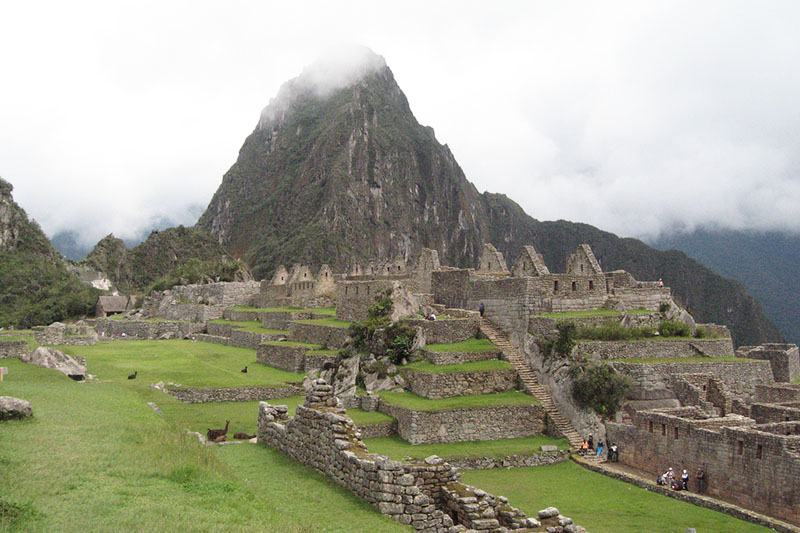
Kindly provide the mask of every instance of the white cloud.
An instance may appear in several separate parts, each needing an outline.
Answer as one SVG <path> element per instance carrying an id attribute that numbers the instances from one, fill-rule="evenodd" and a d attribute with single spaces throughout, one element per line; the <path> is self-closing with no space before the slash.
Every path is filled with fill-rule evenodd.
<path id="1" fill-rule="evenodd" d="M 189 206 L 207 204 L 265 106 L 282 85 L 338 42 L 359 43 L 384 56 L 421 123 L 435 127 L 439 141 L 449 144 L 469 179 L 480 189 L 508 194 L 536 218 L 580 220 L 623 235 L 647 235 L 669 228 L 713 224 L 724 227 L 800 230 L 800 164 L 800 67 L 800 36 L 794 26 L 800 15 L 797 2 L 673 2 L 665 4 L 634 2 L 501 3 L 497 7 L 475 2 L 408 2 L 399 7 L 364 1 L 342 4 L 326 2 L 268 3 L 263 2 L 6 2 L 0 9 L 0 175 L 14 184 L 17 201 L 51 234 L 62 229 L 77 229 L 90 241 L 110 232 L 129 237 L 163 215 L 189 224 L 193 216 Z M 338 62 L 352 68 L 346 53 Z"/>

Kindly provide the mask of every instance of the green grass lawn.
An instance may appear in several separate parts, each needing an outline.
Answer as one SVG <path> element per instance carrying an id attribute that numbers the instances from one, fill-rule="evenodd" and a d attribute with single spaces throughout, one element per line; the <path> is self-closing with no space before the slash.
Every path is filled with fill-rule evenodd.
<path id="1" fill-rule="evenodd" d="M 464 396 L 432 400 L 428 399 L 406 392 L 399 392 L 384 391 L 376 393 L 388 404 L 415 410 L 424 411 L 448 410 L 475 407 L 485 407 L 503 405 L 511 406 L 516 405 L 527 405 L 538 404 L 538 400 L 532 396 L 516 391 L 509 391 L 492 394 Z"/>
<path id="2" fill-rule="evenodd" d="M 10 373 L 0 387 L 1 393 L 30 400 L 35 416 L 27 421 L 0 421 L 0 530 L 41 532 L 126 531 L 338 531 L 408 531 L 320 474 L 264 446 L 248 444 L 223 447 L 203 447 L 168 416 L 161 418 L 144 401 L 154 400 L 163 408 L 173 399 L 134 380 L 121 382 L 105 381 L 74 382 L 59 372 L 9 359 Z"/>
<path id="3" fill-rule="evenodd" d="M 476 339 L 472 338 L 461 342 L 445 344 L 431 344 L 424 347 L 425 350 L 435 352 L 481 352 L 498 350 L 497 346 L 493 345 L 488 339 Z"/>
<path id="4" fill-rule="evenodd" d="M 617 316 L 622 316 L 622 313 L 618 311 L 605 309 L 598 309 L 596 310 L 577 311 L 569 312 L 543 313 L 535 315 L 533 316 L 538 317 L 556 319 L 581 318 L 606 317 Z"/>
<path id="5" fill-rule="evenodd" d="M 209 322 L 220 324 L 228 324 L 238 329 L 254 333 L 263 334 L 287 335 L 290 333 L 286 330 L 280 330 L 263 328 L 260 322 L 254 321 L 231 321 L 224 319 L 214 319 Z"/>
<path id="6" fill-rule="evenodd" d="M 289 312 L 293 313 L 306 312 L 311 312 L 322 315 L 336 316 L 335 308 L 331 307 L 317 308 L 307 308 L 285 307 L 257 308 L 245 306 L 235 306 L 228 308 L 232 310 L 264 312 Z"/>
<path id="7" fill-rule="evenodd" d="M 384 414 L 376 411 L 367 411 L 359 409 L 347 409 L 347 416 L 349 416 L 357 426 L 381 425 L 390 423 L 394 421 L 393 417 Z"/>
<path id="8" fill-rule="evenodd" d="M 465 483 L 476 486 L 493 494 L 506 496 L 512 505 L 535 517 L 538 510 L 551 506 L 557 507 L 561 513 L 594 533 L 638 533 L 644 531 L 652 531 L 681 533 L 690 527 L 700 532 L 734 533 L 765 532 L 769 529 L 736 519 L 728 515 L 675 500 L 587 470 L 569 460 L 555 465 L 512 469 L 498 469 L 479 471 L 464 471 L 462 477 Z"/>
<path id="9" fill-rule="evenodd" d="M 98 343 L 92 346 L 57 346 L 58 349 L 69 355 L 87 357 L 88 373 L 96 375 L 100 381 L 125 382 L 129 374 L 139 371 L 137 382 L 145 386 L 161 381 L 178 383 L 187 388 L 223 388 L 253 386 L 278 386 L 288 382 L 302 382 L 303 374 L 284 371 L 257 362 L 255 350 L 187 340 L 168 340 L 164 341 L 110 341 Z M 248 368 L 248 373 L 240 373 L 245 364 Z"/>
<path id="10" fill-rule="evenodd" d="M 685 357 L 663 358 L 635 358 L 625 359 L 607 360 L 607 362 L 614 363 L 649 364 L 662 364 L 666 363 L 685 364 L 712 363 L 748 363 L 755 362 L 758 360 L 737 357 L 733 356 L 715 357 L 697 356 L 699 357 Z"/>
<path id="11" fill-rule="evenodd" d="M 466 372 L 471 372 L 513 369 L 512 365 L 505 361 L 496 359 L 490 359 L 488 360 L 479 361 L 450 365 L 435 365 L 427 361 L 420 361 L 403 366 L 401 369 L 410 369 L 432 374 L 436 374 Z"/>
<path id="12" fill-rule="evenodd" d="M 296 320 L 295 322 L 303 324 L 309 324 L 325 326 L 340 328 L 345 329 L 350 326 L 351 322 L 341 320 L 334 318 L 325 318 L 323 319 Z"/>
<path id="13" fill-rule="evenodd" d="M 437 455 L 443 458 L 484 457 L 502 458 L 512 455 L 532 455 L 541 453 L 540 446 L 545 445 L 555 445 L 562 449 L 569 449 L 567 441 L 543 435 L 494 441 L 459 442 L 455 443 L 412 445 L 402 439 L 398 435 L 389 437 L 364 440 L 370 452 L 386 455 L 395 460 L 401 460 L 405 457 L 410 457 L 414 459 L 423 459 L 432 455 Z"/>

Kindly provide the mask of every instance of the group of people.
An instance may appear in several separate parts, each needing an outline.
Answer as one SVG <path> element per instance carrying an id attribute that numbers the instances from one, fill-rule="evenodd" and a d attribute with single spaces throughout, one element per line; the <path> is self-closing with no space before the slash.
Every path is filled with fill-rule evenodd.
<path id="1" fill-rule="evenodd" d="M 578 453 L 583 456 L 593 453 L 598 457 L 602 456 L 603 451 L 605 448 L 605 444 L 602 438 L 598 440 L 596 449 L 595 450 L 593 434 L 589 434 L 588 438 L 583 440 Z M 618 462 L 619 452 L 619 448 L 617 444 L 608 442 L 607 462 Z"/>
<path id="2" fill-rule="evenodd" d="M 683 469 L 680 476 L 676 476 L 673 468 L 669 467 L 665 473 L 658 476 L 657 481 L 658 485 L 667 486 L 675 490 L 688 490 L 690 476 L 687 470 Z M 696 489 L 698 493 L 703 493 L 705 489 L 705 485 L 706 479 L 704 469 L 700 466 L 695 475 L 695 479 Z"/>

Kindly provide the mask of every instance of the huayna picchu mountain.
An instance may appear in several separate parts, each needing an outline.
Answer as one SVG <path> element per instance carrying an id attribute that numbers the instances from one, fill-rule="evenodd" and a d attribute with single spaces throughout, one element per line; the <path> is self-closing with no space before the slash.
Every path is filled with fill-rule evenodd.
<path id="1" fill-rule="evenodd" d="M 344 270 L 354 261 L 402 257 L 413 259 L 422 247 L 436 249 L 443 264 L 465 267 L 474 266 L 483 242 L 490 242 L 512 262 L 525 244 L 533 244 L 554 271 L 563 270 L 563 259 L 581 243 L 590 243 L 606 270 L 626 269 L 639 279 L 664 279 L 699 320 L 729 325 L 738 345 L 781 340 L 781 335 L 739 283 L 722 278 L 679 252 L 659 252 L 634 239 L 624 239 L 584 224 L 536 221 L 506 196 L 479 192 L 466 178 L 448 147 L 437 142 L 433 130 L 418 123 L 384 59 L 364 48 L 358 62 L 338 71 L 333 82 L 326 62 L 309 67 L 298 77 L 286 83 L 266 108 L 198 223 L 230 251 L 250 264 L 256 278 L 268 277 L 280 263 L 330 264 L 335 270 Z"/>
<path id="2" fill-rule="evenodd" d="M 13 185 L 0 178 L 0 327 L 28 328 L 32 326 L 51 323 L 68 317 L 93 313 L 98 292 L 79 281 L 67 268 L 63 258 L 53 247 L 41 229 L 12 198 Z"/>

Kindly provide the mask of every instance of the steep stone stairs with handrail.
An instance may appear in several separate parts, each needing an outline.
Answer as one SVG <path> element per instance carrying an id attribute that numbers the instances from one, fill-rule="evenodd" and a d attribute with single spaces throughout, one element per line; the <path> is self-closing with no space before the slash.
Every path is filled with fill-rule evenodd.
<path id="1" fill-rule="evenodd" d="M 548 415 L 560 433 L 566 438 L 573 449 L 578 450 L 583 440 L 568 419 L 560 413 L 547 388 L 541 385 L 536 374 L 530 367 L 518 349 L 513 347 L 504 333 L 487 319 L 482 317 L 480 321 L 481 332 L 502 351 L 504 359 L 512 365 L 518 374 L 526 392 L 538 399 Z"/>

